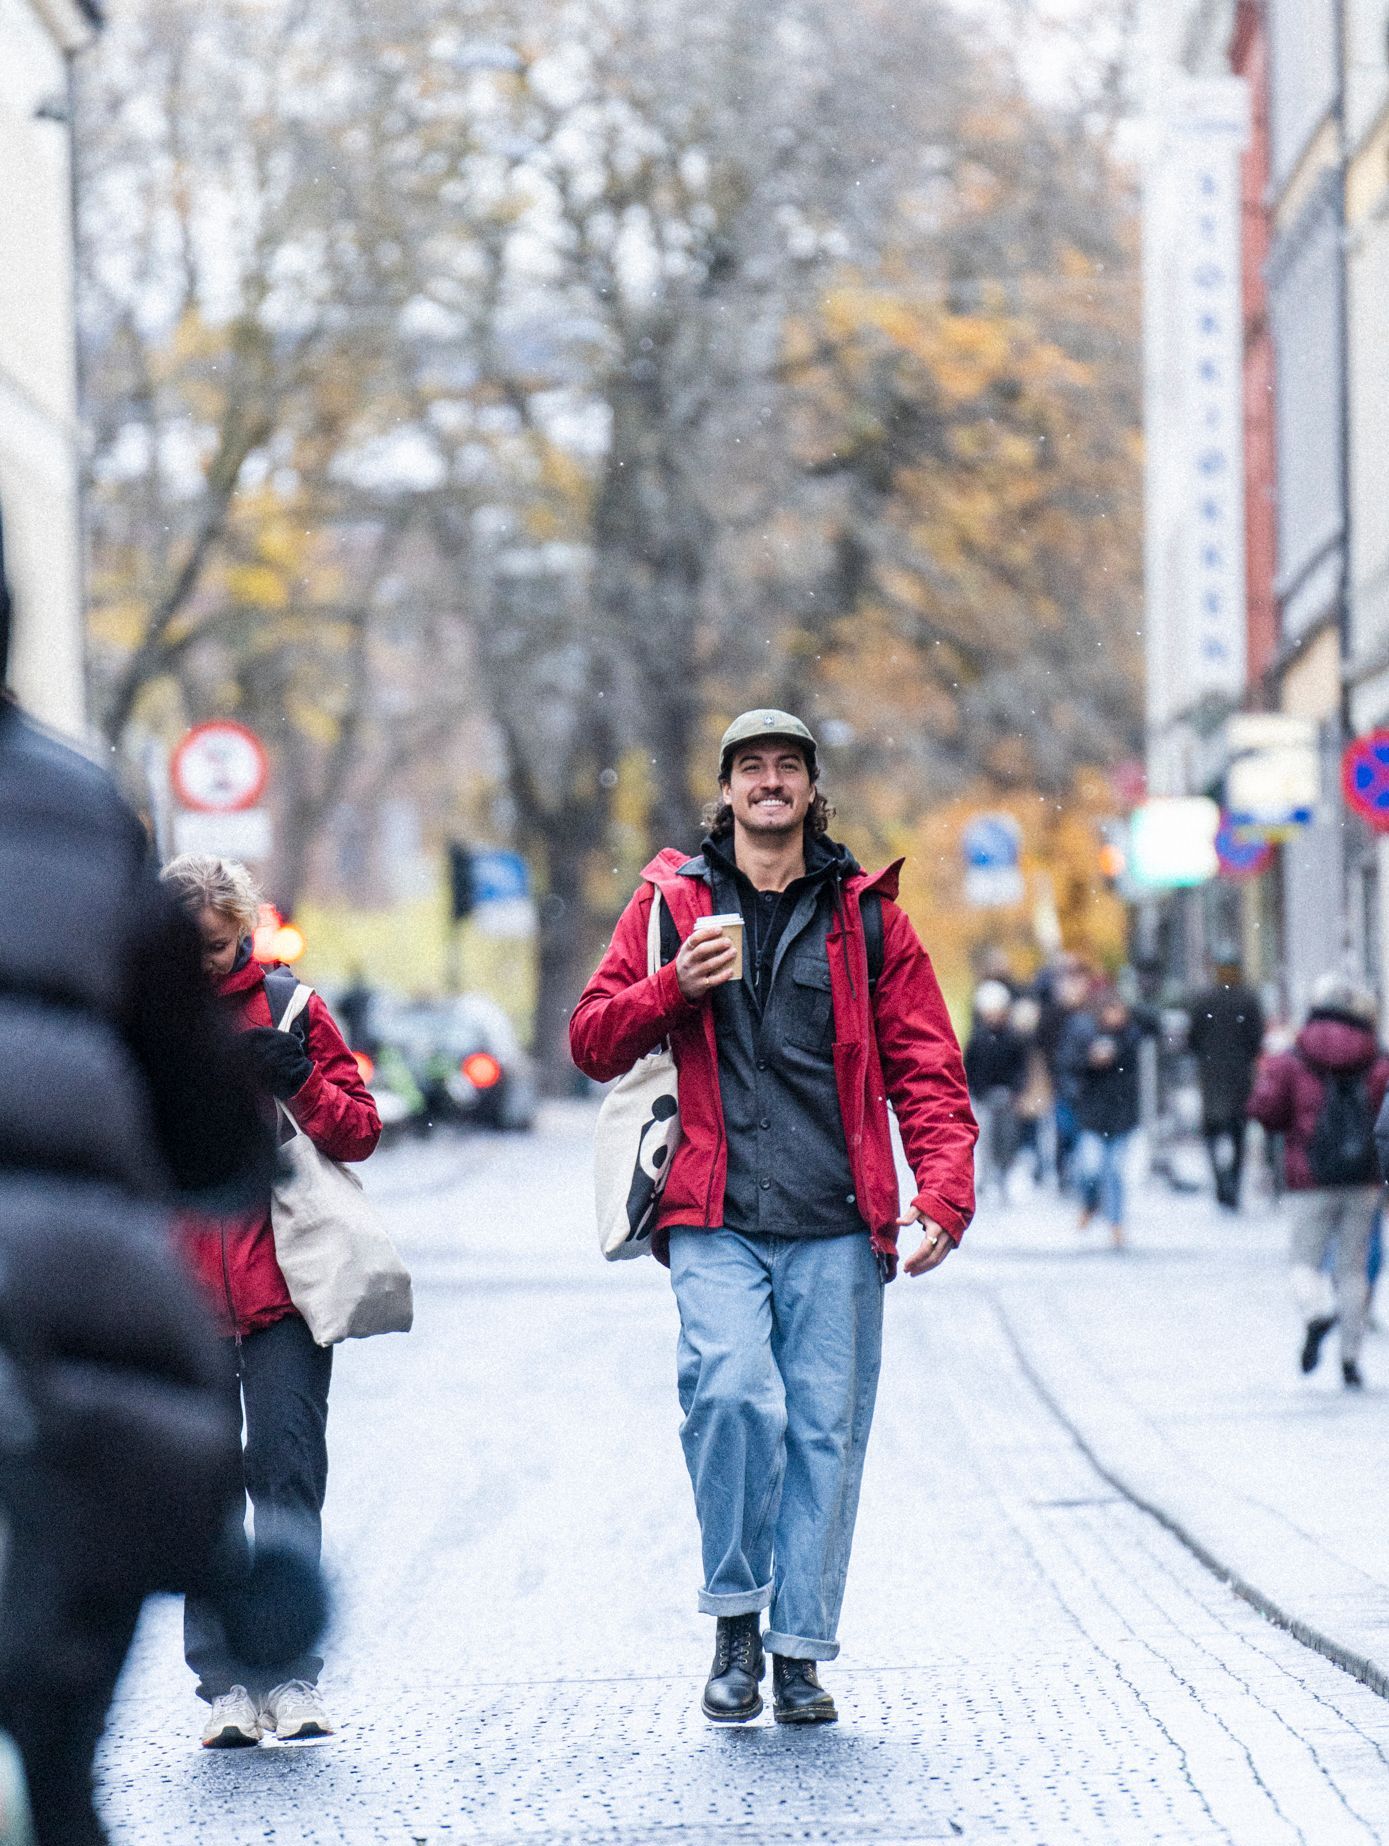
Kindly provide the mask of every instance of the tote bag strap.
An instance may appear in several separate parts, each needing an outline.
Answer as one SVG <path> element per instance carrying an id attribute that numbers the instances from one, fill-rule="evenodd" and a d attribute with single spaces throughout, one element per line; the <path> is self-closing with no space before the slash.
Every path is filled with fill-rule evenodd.
<path id="1" fill-rule="evenodd" d="M 662 954 L 661 931 L 663 901 L 658 887 L 653 884 L 647 935 L 647 973 L 649 978 L 659 973 L 662 965 Z"/>
<path id="2" fill-rule="evenodd" d="M 278 968 L 267 973 L 266 982 L 275 1028 L 297 1037 L 304 1036 L 294 1032 L 295 1022 L 305 1015 L 305 1010 L 314 990 Z M 279 1142 L 283 1144 L 304 1132 L 283 1101 L 276 1098 L 277 1117 L 279 1125 Z M 275 1009 L 279 995 L 289 983 L 294 980 L 293 990 L 275 1019 Z"/>

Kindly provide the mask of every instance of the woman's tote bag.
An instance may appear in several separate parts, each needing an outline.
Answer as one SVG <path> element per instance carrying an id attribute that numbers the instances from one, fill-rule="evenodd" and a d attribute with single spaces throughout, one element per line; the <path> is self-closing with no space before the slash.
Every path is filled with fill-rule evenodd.
<path id="1" fill-rule="evenodd" d="M 597 1215 L 601 1251 L 609 1262 L 636 1257 L 649 1252 L 652 1232 L 672 1160 L 681 1140 L 676 1064 L 667 1041 L 660 1042 L 611 1087 L 602 1104 L 595 1134 L 595 1167 Z M 661 967 L 660 926 L 661 896 L 653 886 L 647 941 L 647 973 L 654 976 Z"/>
<path id="2" fill-rule="evenodd" d="M 322 1153 L 281 1102 L 277 1107 L 283 1127 L 279 1170 L 272 1191 L 271 1215 L 276 1255 L 291 1298 L 317 1344 L 325 1347 L 347 1339 L 410 1330 L 413 1321 L 412 1280 L 353 1171 Z M 287 1033 L 307 1003 L 312 990 L 300 982 L 276 1025 Z"/>

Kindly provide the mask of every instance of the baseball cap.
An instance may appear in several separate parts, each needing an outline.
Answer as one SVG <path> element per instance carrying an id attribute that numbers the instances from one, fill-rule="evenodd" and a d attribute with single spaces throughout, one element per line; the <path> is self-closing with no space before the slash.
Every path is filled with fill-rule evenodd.
<path id="1" fill-rule="evenodd" d="M 815 737 L 803 721 L 787 711 L 769 708 L 757 708 L 743 713 L 732 721 L 722 737 L 720 748 L 720 779 L 726 778 L 730 754 L 737 745 L 765 737 L 782 737 L 794 740 L 804 746 L 812 781 L 818 776 L 817 746 Z"/>

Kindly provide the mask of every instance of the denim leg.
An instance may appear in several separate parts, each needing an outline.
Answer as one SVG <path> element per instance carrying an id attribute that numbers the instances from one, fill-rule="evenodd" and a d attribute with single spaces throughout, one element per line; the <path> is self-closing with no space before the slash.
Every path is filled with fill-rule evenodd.
<path id="1" fill-rule="evenodd" d="M 1106 1222 L 1114 1227 L 1123 1224 L 1125 1203 L 1124 1166 L 1128 1143 L 1128 1135 L 1115 1135 L 1104 1138 L 1099 1183 L 1099 1209 Z"/>
<path id="2" fill-rule="evenodd" d="M 773 1527 L 781 1494 L 786 1416 L 783 1391 L 771 1350 L 771 1245 L 730 1231 L 674 1230 L 670 1237 L 671 1276 L 681 1320 L 678 1362 L 682 1444 L 692 1484 L 701 1536 L 704 1583 L 697 1605 L 706 1614 L 731 1615 L 760 1611 L 771 1601 Z"/>
<path id="3" fill-rule="evenodd" d="M 774 1595 L 766 1646 L 782 1656 L 828 1661 L 838 1654 L 837 1632 L 880 1367 L 883 1285 L 867 1235 L 788 1241 L 777 1247 L 772 1274 L 773 1353 L 784 1384 L 787 1422 L 785 1476 L 774 1540 Z"/>
<path id="4" fill-rule="evenodd" d="M 1080 1132 L 1076 1141 L 1072 1160 L 1071 1173 L 1084 1209 L 1093 1212 L 1100 1209 L 1106 1162 L 1106 1144 L 1102 1136 L 1089 1130 Z"/>
<path id="5" fill-rule="evenodd" d="M 240 1390 L 244 1411 L 243 1475 L 252 1510 L 256 1543 L 287 1541 L 318 1557 L 321 1540 L 321 1514 L 327 1487 L 326 1425 L 333 1352 L 316 1346 L 303 1319 L 292 1315 L 242 1340 Z M 315 1683 L 323 1663 L 316 1653 L 283 1662 L 270 1677 L 231 1656 L 216 1608 L 205 1601 L 190 1598 L 185 1606 L 185 1658 L 200 1678 L 199 1695 L 211 1700 L 234 1683 L 245 1684 L 253 1694 L 266 1691 L 273 1682 L 296 1678 Z M 225 1540 L 232 1563 L 245 1548 L 244 1530 L 236 1527 Z"/>

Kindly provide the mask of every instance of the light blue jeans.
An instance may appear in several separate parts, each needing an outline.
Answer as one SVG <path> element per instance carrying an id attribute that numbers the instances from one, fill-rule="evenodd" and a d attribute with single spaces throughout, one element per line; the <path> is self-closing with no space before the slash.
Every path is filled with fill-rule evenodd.
<path id="1" fill-rule="evenodd" d="M 1085 1130 L 1078 1140 L 1075 1156 L 1075 1171 L 1082 1200 L 1087 1208 L 1098 1211 L 1106 1223 L 1114 1227 L 1123 1226 L 1125 1202 L 1124 1168 L 1130 1137 L 1127 1133 L 1108 1136 Z"/>
<path id="2" fill-rule="evenodd" d="M 724 1617 L 770 1609 L 769 1651 L 788 1657 L 828 1661 L 838 1654 L 837 1630 L 880 1367 L 883 1283 L 866 1232 L 823 1239 L 769 1239 L 731 1231 L 674 1230 L 670 1238 L 671 1275 L 681 1318 L 678 1364 L 683 1444 L 701 1532 L 704 1584 L 697 1603 L 702 1612 Z"/>

